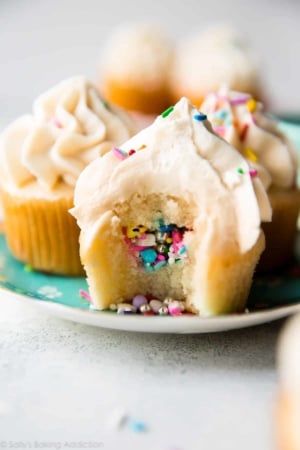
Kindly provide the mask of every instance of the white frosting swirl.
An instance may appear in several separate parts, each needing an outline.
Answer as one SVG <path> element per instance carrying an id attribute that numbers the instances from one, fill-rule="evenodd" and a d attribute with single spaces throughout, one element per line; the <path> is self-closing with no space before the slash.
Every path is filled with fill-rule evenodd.
<path id="1" fill-rule="evenodd" d="M 79 175 L 86 165 L 98 156 L 103 154 L 110 149 L 113 145 L 117 145 L 126 140 L 132 135 L 132 126 L 130 121 L 124 113 L 109 105 L 101 99 L 94 87 L 82 77 L 75 77 L 62 82 L 38 98 L 33 105 L 33 114 L 24 116 L 18 119 L 4 130 L 0 142 L 0 156 L 4 171 L 10 181 L 16 185 L 21 186 L 35 179 L 44 186 L 51 189 L 60 179 L 70 186 L 74 186 Z"/>
<path id="2" fill-rule="evenodd" d="M 297 172 L 297 160 L 296 151 L 292 144 L 282 132 L 278 128 L 276 122 L 263 113 L 261 103 L 257 103 L 249 94 L 241 93 L 225 89 L 221 89 L 218 93 L 212 93 L 207 96 L 200 108 L 208 117 L 215 132 L 221 136 L 247 158 L 250 164 L 257 172 L 266 189 L 273 187 L 287 189 L 291 188 L 295 185 Z"/>
<path id="3" fill-rule="evenodd" d="M 72 211 L 82 230 L 81 238 L 82 252 L 89 248 L 97 234 L 97 230 L 103 214 L 113 210 L 115 204 L 129 199 L 135 194 L 145 196 L 157 193 L 181 198 L 189 202 L 194 217 L 210 224 L 209 241 L 211 251 L 219 252 L 232 240 L 239 243 L 241 252 L 245 252 L 254 246 L 260 234 L 261 220 L 270 220 L 271 210 L 266 193 L 259 179 L 250 177 L 248 163 L 237 151 L 213 133 L 208 121 L 202 119 L 199 111 L 192 106 L 187 99 L 182 98 L 167 116 L 159 116 L 151 126 L 145 129 L 121 146 L 119 150 L 108 153 L 102 158 L 98 158 L 83 171 L 78 180 L 75 191 L 75 207 Z M 137 151 L 132 156 L 126 157 L 133 149 Z"/>

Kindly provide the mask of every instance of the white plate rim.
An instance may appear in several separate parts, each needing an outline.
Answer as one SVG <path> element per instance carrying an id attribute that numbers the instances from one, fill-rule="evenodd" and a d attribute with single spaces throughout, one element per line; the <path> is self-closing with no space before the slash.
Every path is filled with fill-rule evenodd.
<path id="1" fill-rule="evenodd" d="M 122 331 L 153 333 L 184 334 L 195 334 L 219 332 L 245 328 L 254 326 L 277 320 L 288 316 L 300 312 L 300 303 L 296 304 L 242 314 L 231 314 L 206 318 L 195 316 L 167 317 L 131 315 L 118 315 L 114 313 L 86 310 L 61 304 L 48 300 L 41 300 L 11 291 L 5 287 L 0 287 L 0 293 L 6 294 L 0 297 L 1 301 L 13 300 L 24 303 L 24 300 L 32 305 L 42 309 L 54 316 L 70 321 L 97 327 Z"/>

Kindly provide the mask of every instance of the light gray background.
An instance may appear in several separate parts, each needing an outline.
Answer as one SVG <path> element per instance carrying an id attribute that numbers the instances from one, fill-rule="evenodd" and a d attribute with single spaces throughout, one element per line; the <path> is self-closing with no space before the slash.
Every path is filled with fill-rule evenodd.
<path id="1" fill-rule="evenodd" d="M 103 441 L 104 449 L 129 450 L 274 450 L 274 407 L 278 388 L 275 358 L 277 341 L 282 321 L 254 328 L 210 335 L 185 336 L 133 334 L 97 329 L 52 318 L 39 311 L 18 303 L 8 302 L 1 293 L 0 300 L 0 444 L 20 443 L 18 448 L 34 448 L 34 444 L 56 442 Z M 299 75 L 299 32 L 300 2 L 296 0 L 209 1 L 191 0 L 158 1 L 84 0 L 0 0 L 0 101 L 1 121 L 5 122 L 30 110 L 32 101 L 39 93 L 66 77 L 82 72 L 95 81 L 103 41 L 121 22 L 139 19 L 157 21 L 178 39 L 195 29 L 219 22 L 232 24 L 245 33 L 249 43 L 260 59 L 267 91 L 271 95 L 274 111 L 300 112 Z M 131 417 L 145 421 L 149 431 L 140 435 L 125 427 L 122 431 L 108 430 L 107 421 L 116 408 L 123 408 Z"/>
<path id="2" fill-rule="evenodd" d="M 259 60 L 267 94 L 271 100 L 270 105 L 274 111 L 300 112 L 299 74 L 300 70 L 300 2 L 296 0 L 254 0 L 250 1 L 236 0 L 172 0 L 147 1 L 143 0 L 50 0 L 0 0 L 0 113 L 10 118 L 30 110 L 32 101 L 36 96 L 65 77 L 80 73 L 85 74 L 92 80 L 96 80 L 98 71 L 99 59 L 103 43 L 116 27 L 125 21 L 148 21 L 157 22 L 175 39 L 179 39 L 187 34 L 219 23 L 232 25 L 245 35 L 246 40 Z"/>

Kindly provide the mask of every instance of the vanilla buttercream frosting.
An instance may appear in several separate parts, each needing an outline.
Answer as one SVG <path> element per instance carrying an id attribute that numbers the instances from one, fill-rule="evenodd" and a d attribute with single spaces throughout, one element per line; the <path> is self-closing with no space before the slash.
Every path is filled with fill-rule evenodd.
<path id="1" fill-rule="evenodd" d="M 261 221 L 269 221 L 271 217 L 271 210 L 265 190 L 259 178 L 252 175 L 250 166 L 240 153 L 215 134 L 205 116 L 192 106 L 186 98 L 182 98 L 177 104 L 158 117 L 151 126 L 145 129 L 123 144 L 90 164 L 81 174 L 76 185 L 75 191 L 73 215 L 77 218 L 81 231 L 81 250 L 83 255 L 96 237 L 103 215 L 111 213 L 117 203 L 121 203 L 136 195 L 145 196 L 157 193 L 181 198 L 190 205 L 194 217 L 209 224 L 210 232 L 208 245 L 211 251 L 220 251 L 218 247 L 220 235 L 224 249 L 224 242 L 237 242 L 241 252 L 246 252 L 254 246 L 261 232 Z"/>
<path id="2" fill-rule="evenodd" d="M 249 162 L 253 169 L 257 171 L 258 176 L 263 183 L 266 189 L 273 187 L 287 189 L 294 187 L 296 181 L 297 171 L 297 158 L 295 148 L 285 135 L 280 131 L 275 120 L 267 116 L 263 111 L 263 107 L 261 103 L 257 102 L 248 94 L 234 91 L 230 91 L 226 88 L 222 88 L 219 92 L 209 94 L 200 107 L 202 111 L 206 113 L 210 121 L 215 132 L 217 133 L 238 150 Z"/>
<path id="3" fill-rule="evenodd" d="M 123 112 L 110 105 L 100 97 L 93 85 L 83 77 L 79 76 L 65 80 L 39 97 L 33 104 L 33 113 L 21 117 L 15 121 L 4 130 L 0 139 L 0 156 L 3 175 L 7 181 L 18 187 L 22 187 L 35 180 L 45 187 L 51 190 L 58 181 L 63 181 L 66 185 L 74 186 L 79 175 L 86 165 L 98 156 L 103 154 L 113 146 L 125 141 L 134 133 L 131 122 Z"/>
<path id="4" fill-rule="evenodd" d="M 210 28 L 200 33 L 189 36 L 178 45 L 174 60 L 173 69 L 171 72 L 171 81 L 175 92 L 180 92 L 191 98 L 201 98 L 209 92 L 217 90 L 222 84 L 226 83 L 230 88 L 248 92 L 257 92 L 258 86 L 258 73 L 257 62 L 249 50 L 242 36 L 235 30 L 226 26 L 219 26 Z"/>

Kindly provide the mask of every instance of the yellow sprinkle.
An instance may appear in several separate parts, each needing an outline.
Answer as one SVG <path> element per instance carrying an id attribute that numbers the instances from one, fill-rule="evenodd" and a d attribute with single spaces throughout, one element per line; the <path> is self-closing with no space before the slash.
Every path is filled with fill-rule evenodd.
<path id="1" fill-rule="evenodd" d="M 143 234 L 148 230 L 147 227 L 146 227 L 142 225 L 131 225 L 126 227 L 126 234 L 129 239 L 135 238 Z"/>
<path id="2" fill-rule="evenodd" d="M 134 226 L 129 226 L 127 227 L 126 228 L 126 234 L 128 238 L 133 238 L 137 237 L 140 233 L 138 227 Z"/>
<path id="3" fill-rule="evenodd" d="M 141 150 L 145 148 L 147 147 L 145 146 L 147 145 L 143 144 L 139 147 L 139 150 Z"/>
<path id="4" fill-rule="evenodd" d="M 139 225 L 139 232 L 140 234 L 144 234 L 147 230 L 147 227 Z"/>
<path id="5" fill-rule="evenodd" d="M 248 148 L 245 148 L 243 152 L 246 158 L 250 160 L 250 161 L 255 163 L 256 161 L 257 163 L 258 158 L 257 156 L 252 149 Z"/>
<path id="6" fill-rule="evenodd" d="M 247 106 L 248 110 L 252 113 L 255 112 L 257 106 L 257 102 L 252 98 L 247 101 Z"/>

